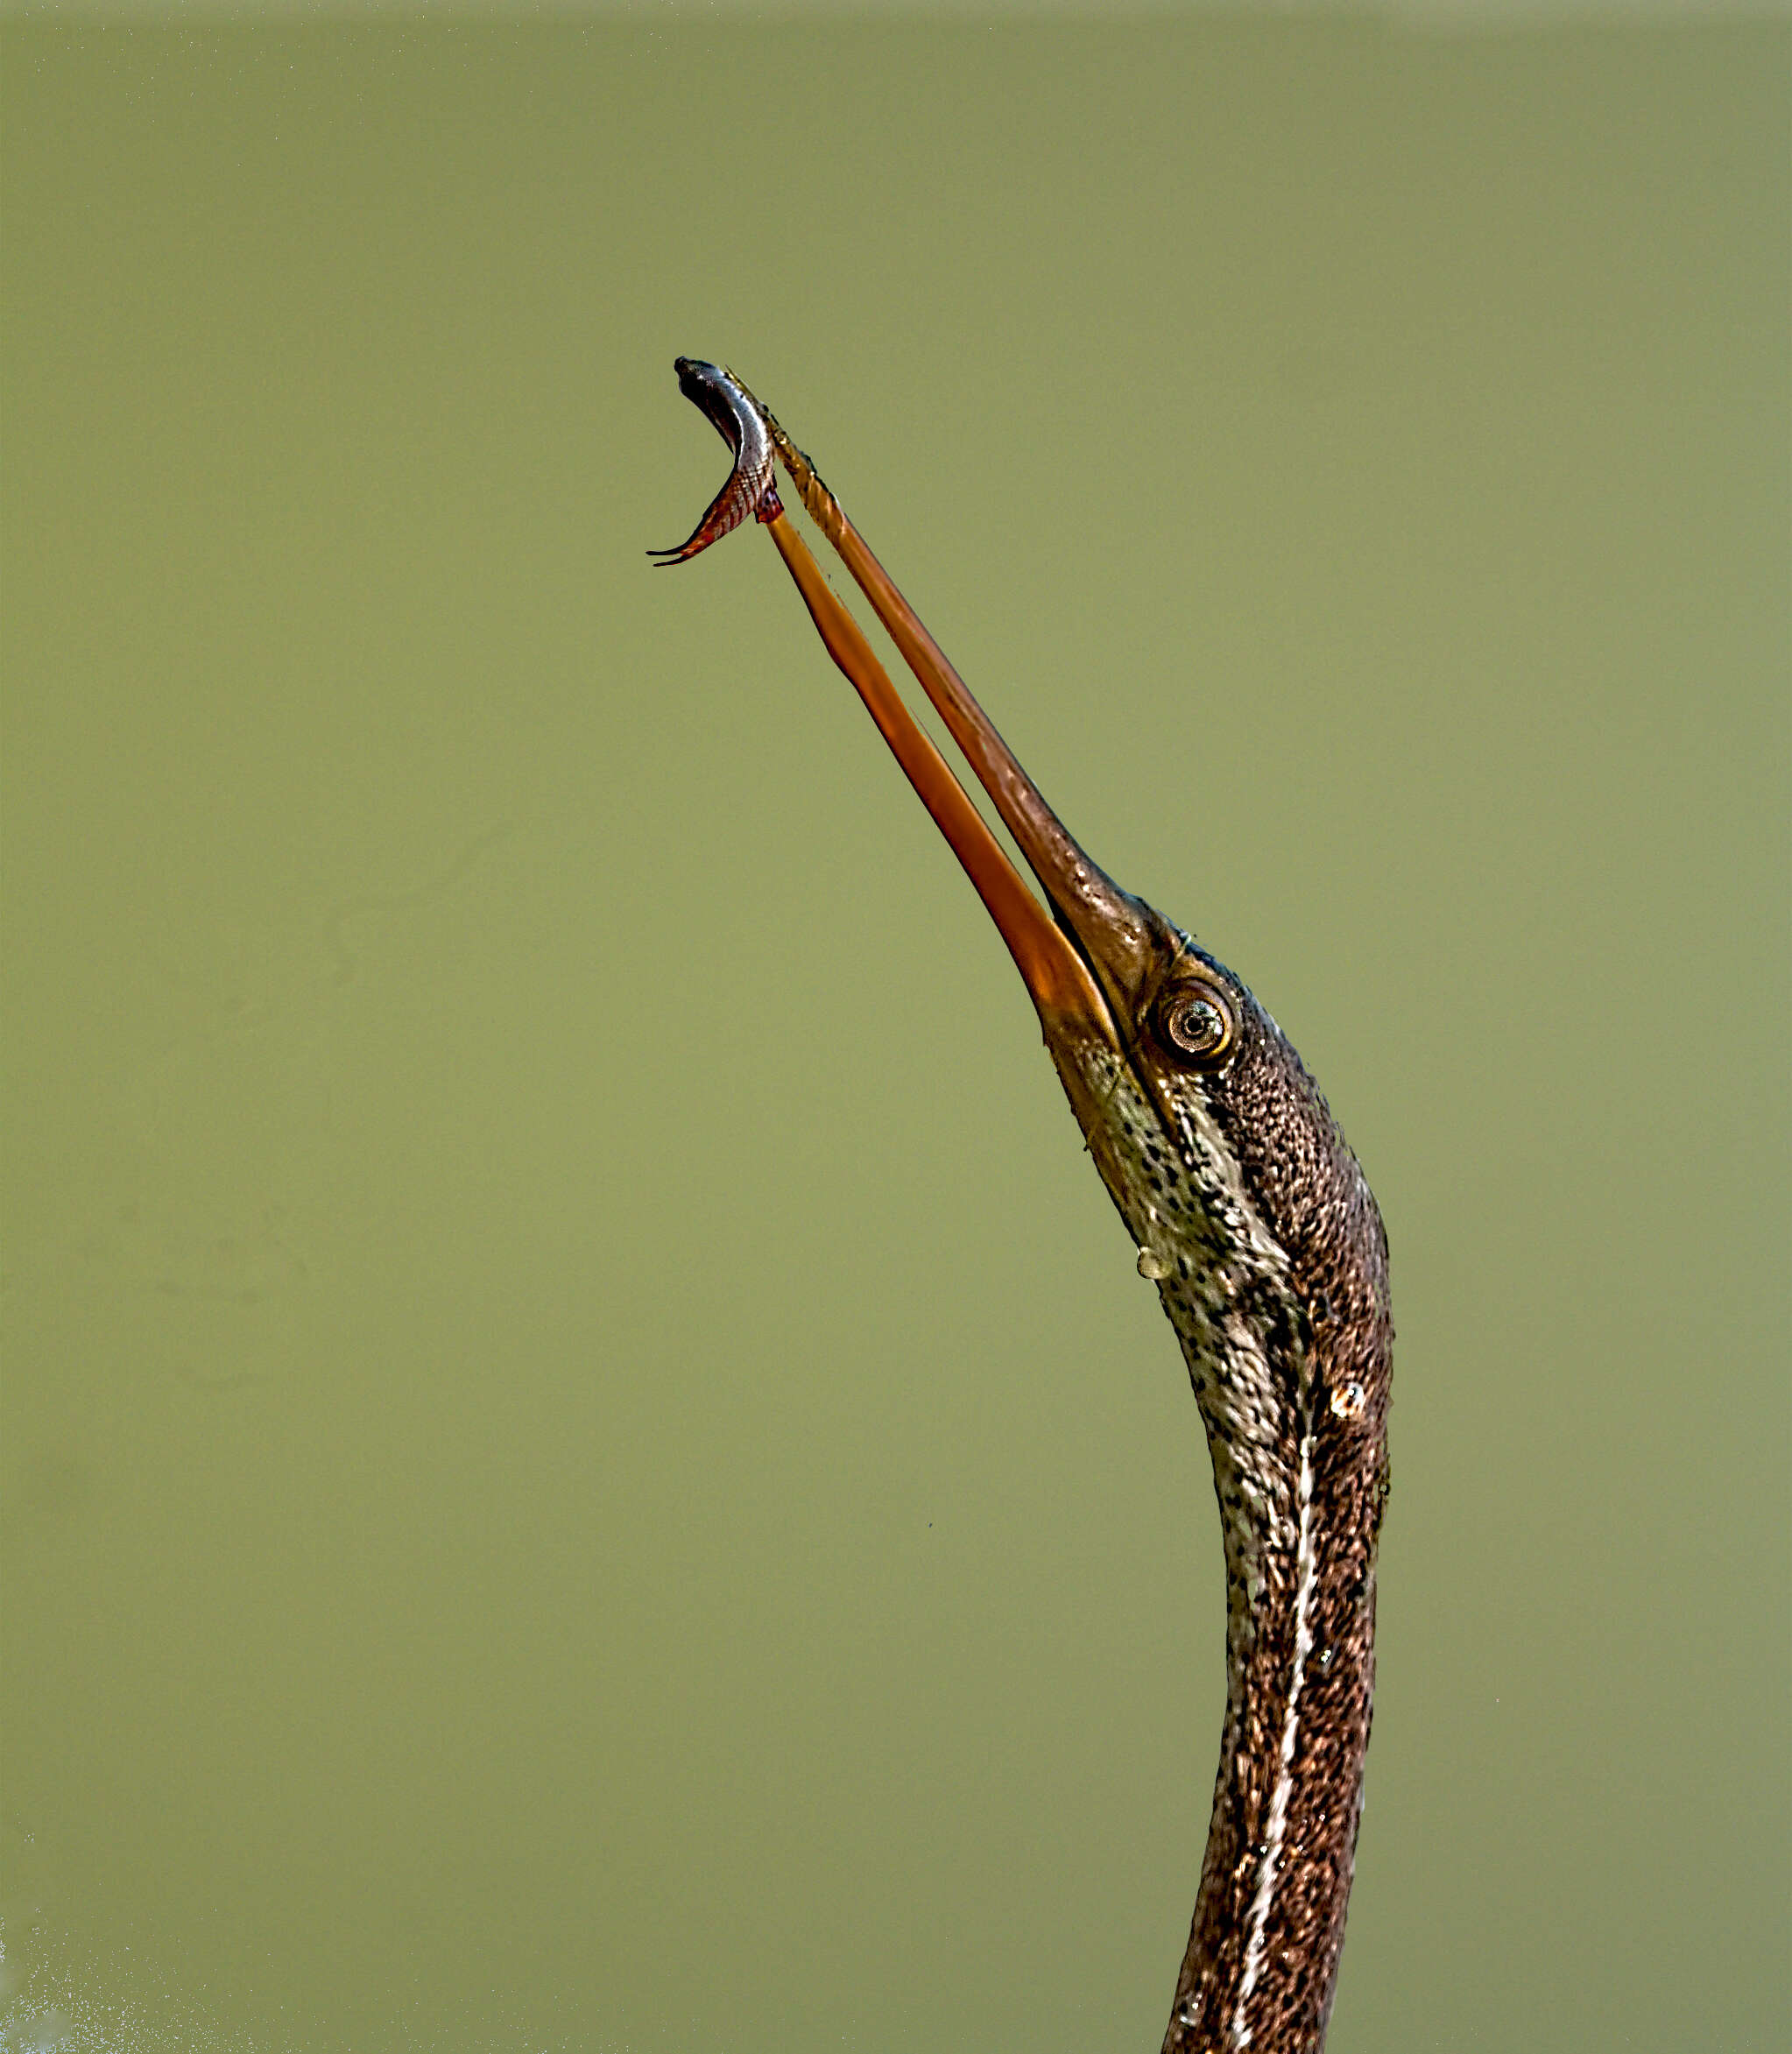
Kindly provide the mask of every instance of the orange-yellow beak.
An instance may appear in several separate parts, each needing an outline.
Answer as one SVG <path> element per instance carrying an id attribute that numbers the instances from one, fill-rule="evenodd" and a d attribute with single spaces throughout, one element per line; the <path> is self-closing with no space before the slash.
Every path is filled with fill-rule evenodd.
<path id="1" fill-rule="evenodd" d="M 739 498 L 737 485 L 769 437 L 810 512 L 832 542 L 959 746 L 1047 896 L 1045 906 L 1030 890 L 931 738 L 912 716 L 856 622 L 832 589 L 771 488 L 751 481 L 757 518 L 769 531 L 831 656 L 856 688 L 905 773 L 970 876 L 1017 964 L 1055 1048 L 1067 1034 L 1091 1035 L 1119 1050 L 1161 943 L 1157 916 L 1107 878 L 1070 836 L 803 454 L 732 374 L 681 357 L 681 386 L 704 409 L 737 452 L 737 468 L 710 512 Z M 723 529 L 700 530 L 676 556 L 694 554 Z"/>

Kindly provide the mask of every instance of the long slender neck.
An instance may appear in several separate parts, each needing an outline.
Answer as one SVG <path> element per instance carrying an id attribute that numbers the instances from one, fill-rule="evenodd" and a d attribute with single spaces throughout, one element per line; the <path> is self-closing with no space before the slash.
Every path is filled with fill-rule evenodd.
<path id="1" fill-rule="evenodd" d="M 1166 2054 L 1318 2054 L 1330 2017 L 1353 1867 L 1372 1700 L 1376 1546 L 1387 1486 L 1386 1416 L 1392 1341 L 1383 1242 L 1372 1200 L 1340 1139 L 1329 1232 L 1308 1238 L 1292 1253 L 1268 1232 L 1214 1122 L 1191 1107 L 1182 1156 L 1159 1135 L 1142 1091 L 1118 1062 L 1090 1067 L 1087 1085 L 1108 1116 L 1084 1123 L 1092 1153 L 1181 1341 L 1212 1457 L 1226 1557 L 1228 1699 L 1211 1824 L 1188 1950 L 1164 2045 Z"/>
<path id="2" fill-rule="evenodd" d="M 1254 1493 L 1268 1517 L 1252 1517 L 1252 1488 L 1232 1446 L 1209 1429 L 1228 1549 L 1228 1698 L 1212 1817 L 1192 1928 L 1164 2046 L 1165 2054 L 1252 2048 L 1260 2054 L 1312 2054 L 1323 2045 L 1334 1993 L 1353 1868 L 1373 1690 L 1376 1536 L 1385 1491 L 1385 1439 L 1334 1410 L 1334 1394 L 1352 1388 L 1328 1382 L 1320 1356 L 1294 1408 L 1295 1443 L 1288 1492 Z"/>

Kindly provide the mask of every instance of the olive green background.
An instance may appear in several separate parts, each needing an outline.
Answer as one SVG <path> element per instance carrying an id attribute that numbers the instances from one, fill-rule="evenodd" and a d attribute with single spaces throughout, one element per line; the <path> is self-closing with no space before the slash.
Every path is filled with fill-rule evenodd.
<path id="1" fill-rule="evenodd" d="M 4 40 L 6 1185 L 4 1901 L 12 2043 L 131 2049 L 1100 2050 L 1157 2046 L 1192 1903 L 1222 1705 L 1220 1557 L 1205 1451 L 1175 1345 L 1079 1146 L 1007 957 L 753 530 L 671 574 L 642 554 L 686 534 L 728 461 L 671 376 L 680 350 L 728 360 L 781 413 L 1092 853 L 1245 975 L 1326 1084 L 1388 1218 L 1399 1329 L 1379 1712 L 1333 2050 L 1771 2048 L 1788 2033 L 1786 1258 L 1788 34 L 1772 24 L 1436 38 L 1385 21 L 716 25 L 670 15 L 624 23 L 9 26 Z"/>

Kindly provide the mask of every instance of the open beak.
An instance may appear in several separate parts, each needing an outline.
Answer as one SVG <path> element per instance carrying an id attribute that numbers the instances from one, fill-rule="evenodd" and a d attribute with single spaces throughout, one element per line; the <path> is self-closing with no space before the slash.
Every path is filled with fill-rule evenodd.
<path id="1" fill-rule="evenodd" d="M 754 431 L 764 426 L 811 514 L 838 552 L 963 754 L 1046 895 L 1044 907 L 1027 886 L 928 735 L 916 723 L 860 629 L 832 589 L 771 488 L 764 489 L 754 512 L 769 531 L 831 656 L 856 688 L 905 773 L 970 877 L 1017 963 L 1055 1052 L 1065 1035 L 1097 1038 L 1119 1053 L 1158 951 L 1154 916 L 1091 862 L 1062 824 L 809 462 L 770 414 L 730 372 L 681 358 L 681 382 L 738 452 L 754 446 Z M 736 434 L 721 424 L 717 410 L 730 407 L 753 416 Z"/>

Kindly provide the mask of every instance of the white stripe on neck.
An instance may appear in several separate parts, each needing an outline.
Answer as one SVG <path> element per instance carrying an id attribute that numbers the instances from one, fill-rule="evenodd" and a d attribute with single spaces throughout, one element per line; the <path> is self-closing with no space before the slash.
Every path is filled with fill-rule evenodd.
<path id="1" fill-rule="evenodd" d="M 1311 1507 L 1314 1483 L 1312 1459 L 1313 1436 L 1309 1415 L 1303 1422 L 1299 1480 L 1294 1662 L 1281 1740 L 1277 1778 L 1269 1805 L 1255 1894 L 1250 1909 L 1238 2001 L 1231 2025 L 1231 2044 L 1238 2050 L 1249 2045 L 1251 2036 L 1244 2013 L 1262 1967 L 1266 1926 L 1280 1869 L 1293 1780 L 1293 1761 L 1297 1739 L 1299 1702 L 1306 1662 L 1313 1644 L 1309 1613 L 1317 1574 L 1317 1559 L 1311 1532 Z"/>

